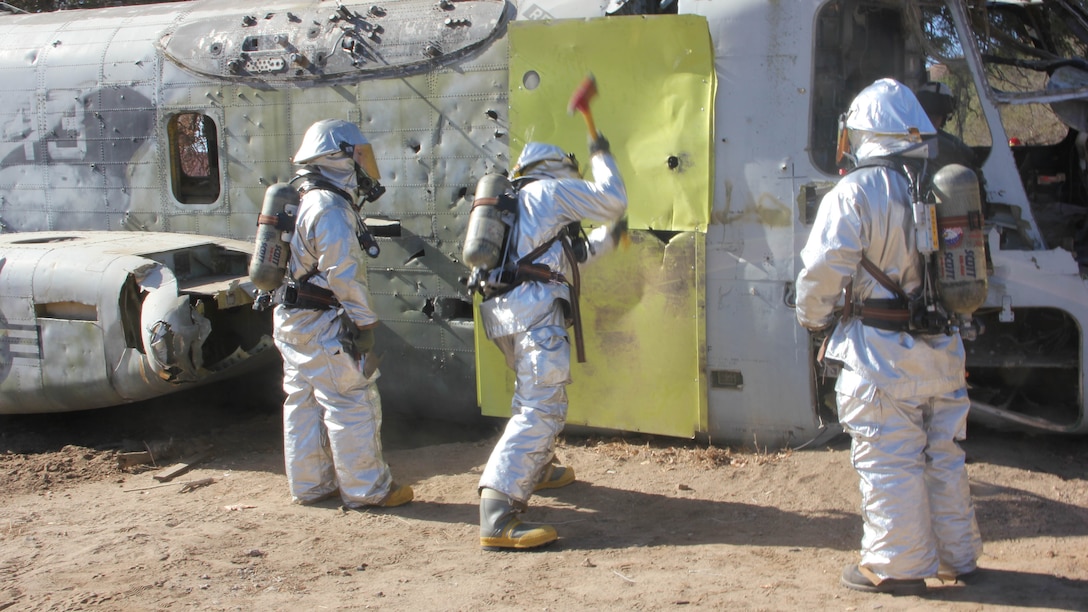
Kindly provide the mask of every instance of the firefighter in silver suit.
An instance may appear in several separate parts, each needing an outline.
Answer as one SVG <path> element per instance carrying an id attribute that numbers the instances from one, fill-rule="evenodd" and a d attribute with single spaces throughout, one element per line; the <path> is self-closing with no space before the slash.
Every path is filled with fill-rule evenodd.
<path id="1" fill-rule="evenodd" d="M 480 314 L 487 336 L 499 347 L 516 376 L 511 416 L 479 480 L 481 546 L 488 550 L 533 548 L 556 540 L 558 534 L 552 525 L 525 525 L 516 515 L 525 509 L 534 490 L 563 486 L 575 480 L 572 468 L 554 463 L 554 444 L 565 423 L 568 403 L 565 386 L 571 382 L 569 324 L 570 287 L 561 283 L 527 281 L 481 303 Z M 626 222 L 627 193 L 606 139 L 599 135 L 590 142 L 591 181 L 582 178 L 576 161 L 557 146 L 535 142 L 527 143 L 511 175 L 518 189 L 517 220 L 512 230 L 513 258 L 520 260 L 539 248 L 570 223 L 588 220 L 604 223 L 589 234 L 589 258 L 599 257 L 614 247 Z M 573 271 L 558 240 L 534 260 L 569 279 Z"/>
<path id="2" fill-rule="evenodd" d="M 365 258 L 357 236 L 361 223 L 355 201 L 356 193 L 369 190 L 371 199 L 382 190 L 372 148 L 355 124 L 341 120 L 321 120 L 309 127 L 293 160 L 299 166 L 301 200 L 291 241 L 287 283 L 281 290 L 274 313 L 274 338 L 283 360 L 285 401 L 283 407 L 285 467 L 292 498 L 297 503 L 310 504 L 338 494 L 346 507 L 399 506 L 413 499 L 412 488 L 396 484 L 382 455 L 380 433 L 382 419 L 380 398 L 375 381 L 379 374 L 372 359 L 373 331 L 379 320 L 371 308 L 366 279 Z"/>
<path id="3" fill-rule="evenodd" d="M 910 297 L 922 291 L 923 265 L 913 232 L 911 182 L 904 173 L 872 162 L 881 158 L 922 168 L 934 156 L 935 130 L 911 90 L 891 79 L 880 79 L 859 93 L 852 102 L 844 122 L 848 145 L 859 167 L 845 176 L 822 200 L 807 243 L 801 252 L 803 267 L 797 278 L 797 319 L 808 331 L 828 332 L 824 358 L 842 365 L 836 384 L 839 422 L 852 439 L 851 460 L 860 478 L 863 524 L 860 562 L 845 567 L 840 582 L 848 588 L 869 592 L 916 593 L 924 591 L 926 577 L 949 579 L 974 575 L 982 546 L 971 499 L 961 440 L 965 438 L 969 401 L 966 388 L 964 347 L 958 333 L 920 333 L 908 331 L 900 319 L 877 316 L 895 314 L 894 295 L 865 266 L 898 285 Z M 853 314 L 837 320 L 836 307 L 849 284 Z"/>

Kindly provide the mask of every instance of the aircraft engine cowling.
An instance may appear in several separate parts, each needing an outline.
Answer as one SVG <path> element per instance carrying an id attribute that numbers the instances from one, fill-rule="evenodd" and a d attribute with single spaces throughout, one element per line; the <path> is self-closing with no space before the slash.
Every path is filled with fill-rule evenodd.
<path id="1" fill-rule="evenodd" d="M 942 303 L 948 311 L 963 315 L 970 315 L 984 303 L 987 295 L 987 270 L 985 252 L 985 239 L 979 185 L 975 172 L 960 164 L 949 164 L 938 170 L 933 179 L 933 192 L 936 198 L 936 210 L 939 239 L 937 262 L 938 293 Z"/>
<path id="2" fill-rule="evenodd" d="M 299 196 L 297 190 L 289 183 L 280 182 L 267 187 L 259 217 L 254 252 L 248 269 L 251 280 L 260 291 L 270 292 L 276 289 L 282 284 L 286 271 L 290 254 L 290 237 L 294 230 L 295 215 L 299 205 Z"/>

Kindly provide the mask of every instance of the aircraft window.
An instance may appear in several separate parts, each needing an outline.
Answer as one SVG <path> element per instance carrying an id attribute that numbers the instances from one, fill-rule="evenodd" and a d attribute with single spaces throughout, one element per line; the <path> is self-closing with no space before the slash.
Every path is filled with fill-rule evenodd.
<path id="1" fill-rule="evenodd" d="M 98 321 L 98 315 L 95 305 L 90 305 L 73 302 L 52 302 L 50 303 L 39 303 L 35 304 L 35 314 L 37 318 L 44 318 L 80 321 Z"/>
<path id="2" fill-rule="evenodd" d="M 1069 62 L 1064 57 L 1080 58 L 1086 54 L 1085 43 L 1072 33 L 1059 11 L 1011 5 L 993 5 L 986 11 L 972 11 L 968 13 L 973 29 L 979 33 L 977 43 L 985 63 L 985 74 L 989 87 L 995 91 L 1029 100 L 1032 95 L 1044 95 L 1048 89 L 1048 72 Z M 958 41 L 953 44 L 942 30 L 951 31 L 951 21 L 946 9 L 923 11 L 928 23 L 947 23 L 941 29 L 927 28 L 926 33 L 932 53 L 941 64 L 947 65 L 950 79 L 943 79 L 955 90 L 963 111 L 957 111 L 950 124 L 958 123 L 964 140 L 972 146 L 987 146 L 991 144 L 990 134 L 978 111 L 973 88 L 968 87 L 965 95 L 955 85 L 959 83 L 971 84 Z M 1050 105 L 1036 103 L 1001 104 L 1002 122 L 1010 139 L 1021 145 L 1051 145 L 1059 143 L 1067 137 L 1069 130 Z"/>
<path id="3" fill-rule="evenodd" d="M 815 60 L 809 140 L 812 159 L 816 167 L 829 174 L 836 174 L 839 168 L 836 158 L 838 119 L 855 95 L 878 78 L 893 77 L 912 87 L 920 84 L 924 76 L 924 59 L 918 44 L 908 37 L 907 18 L 902 4 L 868 0 L 831 0 L 823 6 L 817 16 L 814 41 Z"/>
<path id="4" fill-rule="evenodd" d="M 1026 95 L 1037 95 L 1050 91 L 1048 81 L 1062 82 L 1063 76 L 1055 72 L 1064 65 L 1084 66 L 1082 58 L 1088 51 L 1083 40 L 1083 26 L 1078 22 L 1067 23 L 1063 11 L 1053 10 L 1044 11 L 1021 9 L 1013 7 L 994 7 L 988 14 L 989 26 L 979 31 L 988 33 L 988 37 L 979 36 L 980 50 L 987 61 L 986 77 L 992 89 Z M 1062 142 L 1068 135 L 1070 126 L 1084 131 L 1083 119 L 1078 107 L 1073 114 L 1075 118 L 1066 125 L 1058 116 L 1069 107 L 1061 103 L 1053 105 L 1034 103 L 1001 106 L 1001 115 L 1009 137 L 1025 145 L 1052 145 Z M 1072 63 L 1065 58 L 1075 58 Z"/>
<path id="5" fill-rule="evenodd" d="M 183 204 L 208 204 L 216 201 L 220 194 L 220 175 L 218 161 L 218 142 L 215 122 L 208 116 L 197 113 L 183 113 L 173 116 L 168 124 L 173 192 L 176 199 Z"/>
<path id="6" fill-rule="evenodd" d="M 948 86 L 955 100 L 954 109 L 941 129 L 955 136 L 974 149 L 980 165 L 988 155 L 992 142 L 990 128 L 981 111 L 972 75 L 966 62 L 960 40 L 947 7 L 943 6 L 921 7 L 920 17 L 923 24 L 922 32 L 925 39 L 929 80 L 938 81 Z"/>

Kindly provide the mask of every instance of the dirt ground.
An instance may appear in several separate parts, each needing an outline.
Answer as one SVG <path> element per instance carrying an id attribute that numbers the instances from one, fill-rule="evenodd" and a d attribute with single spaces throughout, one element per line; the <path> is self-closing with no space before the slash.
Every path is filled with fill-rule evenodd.
<path id="1" fill-rule="evenodd" d="M 191 394 L 149 404 L 63 415 L 0 416 L 0 610 L 440 610 L 705 609 L 954 610 L 1005 609 L 1088 610 L 1088 440 L 1006 434 L 975 428 L 965 446 L 983 540 L 985 581 L 969 586 L 931 582 L 926 596 L 902 597 L 856 593 L 838 585 L 840 569 L 855 558 L 861 530 L 856 476 L 849 465 L 847 439 L 838 438 L 822 448 L 776 452 L 726 448 L 666 438 L 567 434 L 559 456 L 579 474 L 576 484 L 535 497 L 525 519 L 556 524 L 561 540 L 536 552 L 483 552 L 478 546 L 477 479 L 497 435 L 498 421 L 474 429 L 387 419 L 383 437 L 395 478 L 416 488 L 416 501 L 399 509 L 347 511 L 332 501 L 311 508 L 289 504 L 282 460 L 278 407 L 233 405 Z M 211 446 L 191 470 L 165 483 L 155 479 L 169 465 Z M 156 464 L 118 467 L 122 459 L 151 448 Z"/>

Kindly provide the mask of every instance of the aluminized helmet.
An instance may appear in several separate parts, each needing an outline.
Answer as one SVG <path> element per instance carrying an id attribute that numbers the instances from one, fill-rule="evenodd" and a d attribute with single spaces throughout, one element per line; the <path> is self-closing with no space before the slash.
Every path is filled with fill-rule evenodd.
<path id="1" fill-rule="evenodd" d="M 354 189 L 368 201 L 375 201 L 386 190 L 380 184 L 380 175 L 371 145 L 356 125 L 348 121 L 337 119 L 318 120 L 304 134 L 303 141 L 293 159 L 293 163 L 314 168 L 326 177 L 346 189 Z"/>
<path id="2" fill-rule="evenodd" d="M 536 176 L 544 178 L 581 178 L 577 161 L 573 154 L 568 154 L 556 145 L 538 142 L 529 142 L 523 149 L 511 173 L 511 178 L 516 179 L 528 176 Z"/>
<path id="3" fill-rule="evenodd" d="M 365 145 L 369 143 L 356 125 L 346 120 L 334 119 L 316 121 L 306 132 L 300 146 L 293 159 L 294 163 L 300 165 L 308 164 L 321 157 L 329 154 L 344 153 L 343 145 Z"/>
<path id="4" fill-rule="evenodd" d="M 914 93 L 908 88 L 893 79 L 886 78 L 878 80 L 861 91 L 852 102 L 846 116 L 846 128 L 864 131 L 882 135 L 895 135 L 907 137 L 913 133 L 932 134 L 936 131 Z"/>
<path id="5" fill-rule="evenodd" d="M 936 130 L 913 92 L 894 79 L 884 78 L 863 89 L 853 100 L 842 122 L 848 133 L 851 149 L 857 158 L 890 155 L 894 154 L 913 157 L 932 158 L 936 152 L 935 136 Z"/>

